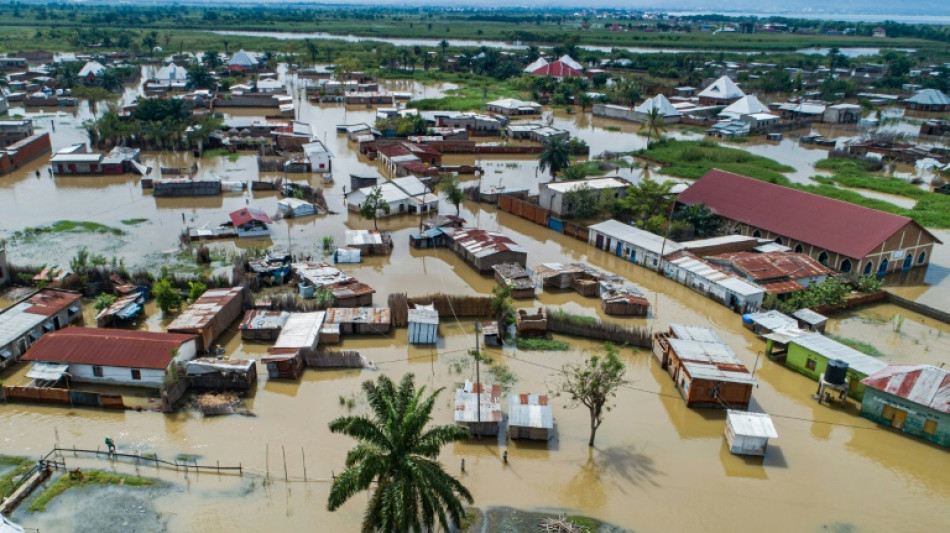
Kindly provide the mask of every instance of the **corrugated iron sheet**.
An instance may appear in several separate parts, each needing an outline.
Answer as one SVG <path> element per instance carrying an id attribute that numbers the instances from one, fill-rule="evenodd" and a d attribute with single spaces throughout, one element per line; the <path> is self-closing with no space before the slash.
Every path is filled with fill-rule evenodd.
<path id="1" fill-rule="evenodd" d="M 864 379 L 861 383 L 866 386 L 942 412 L 950 414 L 950 371 L 930 365 L 893 365 Z"/>
<path id="2" fill-rule="evenodd" d="M 23 356 L 24 361 L 60 362 L 74 364 L 151 369 L 166 369 L 174 357 L 174 351 L 195 337 L 190 335 L 114 329 L 71 327 L 43 335 Z"/>

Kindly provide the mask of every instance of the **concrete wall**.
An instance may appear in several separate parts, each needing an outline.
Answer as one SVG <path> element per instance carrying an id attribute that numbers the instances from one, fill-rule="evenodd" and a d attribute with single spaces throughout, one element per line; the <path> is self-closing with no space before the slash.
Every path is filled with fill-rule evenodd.
<path id="1" fill-rule="evenodd" d="M 132 368 L 102 366 L 102 377 L 95 376 L 93 365 L 77 364 L 69 364 L 69 370 L 73 381 L 78 382 L 154 388 L 160 388 L 163 384 L 166 371 L 153 369 L 138 369 L 141 375 L 140 381 L 132 379 Z"/>
<path id="2" fill-rule="evenodd" d="M 950 447 L 950 415 L 887 393 L 869 388 L 865 392 L 861 407 L 861 415 L 869 419 L 888 426 L 894 426 L 896 417 L 901 431 L 933 442 L 943 446 Z M 931 434 L 925 433 L 925 426 L 928 421 L 936 424 L 935 431 Z M 907 414 L 901 426 L 897 411 L 902 411 Z"/>

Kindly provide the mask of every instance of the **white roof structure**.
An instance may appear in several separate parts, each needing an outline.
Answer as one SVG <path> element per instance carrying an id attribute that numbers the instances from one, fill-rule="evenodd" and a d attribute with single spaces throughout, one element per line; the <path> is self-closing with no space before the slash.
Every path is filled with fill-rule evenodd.
<path id="1" fill-rule="evenodd" d="M 661 115 L 665 117 L 679 117 L 683 115 L 677 108 L 673 106 L 665 96 L 661 94 L 657 94 L 657 95 L 645 101 L 634 109 L 637 112 L 645 114 L 650 114 L 655 107 Z"/>
<path id="2" fill-rule="evenodd" d="M 919 105 L 938 106 L 946 106 L 950 105 L 950 97 L 938 89 L 929 88 L 921 90 L 916 93 L 911 97 L 905 100 L 905 102 L 914 103 Z"/>
<path id="3" fill-rule="evenodd" d="M 746 94 L 727 76 L 722 76 L 700 92 L 698 96 L 702 97 L 724 99 L 742 98 Z"/>
<path id="4" fill-rule="evenodd" d="M 258 62 L 253 56 L 244 50 L 242 49 L 230 58 L 229 65 L 234 65 L 246 68 L 252 68 L 257 66 Z"/>
<path id="5" fill-rule="evenodd" d="M 559 61 L 572 68 L 580 71 L 584 69 L 583 65 L 582 65 L 567 54 L 565 54 L 559 58 Z"/>
<path id="6" fill-rule="evenodd" d="M 381 197 L 385 202 L 391 206 L 403 202 L 409 201 L 410 196 L 392 182 L 385 182 L 377 186 L 381 189 Z M 347 195 L 347 203 L 361 205 L 365 199 L 372 191 L 376 186 L 371 186 L 355 190 Z"/>
<path id="7" fill-rule="evenodd" d="M 408 310 L 408 323 L 415 323 L 430 324 L 439 325 L 439 316 L 433 305 L 421 305 Z"/>
<path id="8" fill-rule="evenodd" d="M 606 177 L 592 179 L 558 182 L 554 182 L 542 184 L 551 190 L 562 194 L 576 190 L 585 185 L 593 190 L 624 188 L 628 187 L 630 184 L 618 178 Z"/>
<path id="9" fill-rule="evenodd" d="M 748 437 L 772 439 L 777 438 L 778 436 L 771 418 L 767 414 L 744 411 L 739 411 L 729 409 L 727 415 L 727 422 L 735 434 L 741 436 Z"/>
<path id="10" fill-rule="evenodd" d="M 674 241 L 621 222 L 612 219 L 590 226 L 590 230 L 596 231 L 615 239 L 659 255 L 671 254 L 682 249 L 682 245 Z"/>
<path id="11" fill-rule="evenodd" d="M 256 82 L 256 86 L 259 91 L 272 91 L 283 90 L 286 86 L 278 80 L 274 79 L 261 79 Z"/>
<path id="12" fill-rule="evenodd" d="M 509 426 L 540 428 L 552 430 L 554 426 L 552 408 L 548 402 L 548 396 L 543 394 L 509 394 L 509 415 L 508 422 Z"/>
<path id="13" fill-rule="evenodd" d="M 540 110 L 542 106 L 535 102 L 524 101 L 512 98 L 506 98 L 490 102 L 486 105 L 490 106 L 502 108 L 510 110 L 527 109 L 536 110 L 534 111 Z"/>
<path id="14" fill-rule="evenodd" d="M 764 288 L 716 268 L 691 253 L 687 253 L 668 262 L 670 263 L 714 284 L 724 288 L 738 295 L 747 297 L 766 293 Z"/>
<path id="15" fill-rule="evenodd" d="M 410 175 L 403 177 L 395 178 L 390 181 L 409 196 L 420 196 L 431 193 L 430 192 L 424 183 L 417 177 L 412 175 Z M 438 196 L 435 194 L 430 195 L 434 198 Z"/>
<path id="16" fill-rule="evenodd" d="M 779 109 L 785 111 L 790 111 L 806 115 L 820 115 L 824 113 L 826 109 L 826 106 L 822 104 L 805 102 L 798 103 L 788 102 L 779 106 Z"/>
<path id="17" fill-rule="evenodd" d="M 302 145 L 303 150 L 305 155 L 309 157 L 309 156 L 318 154 L 327 153 L 332 156 L 332 154 L 323 143 L 324 142 L 318 140 L 314 140 L 309 143 Z"/>
<path id="18" fill-rule="evenodd" d="M 856 371 L 869 376 L 885 369 L 888 365 L 882 361 L 858 351 L 821 334 L 814 333 L 799 336 L 790 342 L 832 360 L 837 359 L 843 361 Z"/>
<path id="19" fill-rule="evenodd" d="M 530 73 L 549 64 L 549 63 L 544 57 L 539 57 L 539 58 L 527 66 L 523 71 L 526 73 Z"/>
<path id="20" fill-rule="evenodd" d="M 79 72 L 78 75 L 81 78 L 86 77 L 90 75 L 97 76 L 107 69 L 106 67 L 100 63 L 96 61 L 90 61 L 85 64 Z"/>
<path id="21" fill-rule="evenodd" d="M 787 328 L 797 328 L 798 322 L 794 319 L 776 310 L 765 311 L 767 312 L 751 313 L 743 316 L 744 319 L 750 320 L 754 323 L 763 327 L 769 330 L 775 330 Z"/>
<path id="22" fill-rule="evenodd" d="M 470 423 L 480 421 L 485 423 L 492 422 L 501 422 L 502 414 L 500 403 L 500 386 L 487 384 L 475 384 L 467 380 L 456 392 L 455 403 L 455 423 Z M 482 393 L 477 393 L 480 388 Z"/>
<path id="23" fill-rule="evenodd" d="M 759 101 L 755 95 L 746 95 L 730 105 L 723 110 L 719 115 L 731 118 L 738 118 L 744 115 L 752 115 L 761 113 L 770 114 L 770 109 Z"/>
<path id="24" fill-rule="evenodd" d="M 184 67 L 178 66 L 173 62 L 159 69 L 154 78 L 156 81 L 165 82 L 182 82 L 187 81 L 187 71 Z"/>
<path id="25" fill-rule="evenodd" d="M 323 310 L 318 312 L 296 313 L 291 313 L 284 324 L 274 345 L 275 348 L 288 348 L 295 349 L 316 347 L 319 339 L 319 332 L 323 324 L 326 314 Z"/>

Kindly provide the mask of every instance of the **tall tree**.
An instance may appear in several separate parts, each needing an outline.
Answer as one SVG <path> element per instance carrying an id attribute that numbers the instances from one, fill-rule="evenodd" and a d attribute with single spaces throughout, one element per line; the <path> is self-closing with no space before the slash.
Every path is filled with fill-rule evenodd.
<path id="1" fill-rule="evenodd" d="M 442 530 L 450 531 L 458 529 L 464 511 L 462 502 L 473 503 L 470 493 L 458 480 L 447 473 L 438 458 L 442 446 L 469 438 L 469 430 L 459 425 L 446 425 L 427 428 L 436 399 L 443 389 L 439 389 L 427 395 L 424 386 L 416 391 L 413 374 L 405 374 L 397 387 L 387 376 L 380 376 L 377 382 L 367 381 L 362 384 L 373 416 L 346 416 L 330 421 L 330 431 L 354 437 L 359 443 L 346 454 L 346 469 L 332 482 L 327 509 L 334 511 L 359 492 L 372 490 L 361 528 L 364 533 L 422 532 L 436 530 L 436 521 Z"/>
<path id="2" fill-rule="evenodd" d="M 654 106 L 646 118 L 643 128 L 647 130 L 647 148 L 648 150 L 651 142 L 655 137 L 658 141 L 660 137 L 666 130 L 666 127 L 663 115 L 660 112 L 658 107 Z"/>
<path id="3" fill-rule="evenodd" d="M 673 201 L 671 193 L 673 182 L 669 181 L 659 182 L 649 177 L 645 177 L 638 184 L 628 187 L 626 196 L 618 200 L 615 205 L 615 214 L 627 215 L 634 221 L 641 225 L 647 220 L 656 216 L 661 216 L 665 219 Z"/>
<path id="4" fill-rule="evenodd" d="M 388 202 L 382 196 L 382 192 L 381 187 L 375 185 L 367 196 L 364 201 L 360 206 L 360 213 L 363 218 L 368 219 L 372 219 L 374 224 L 374 229 L 378 229 L 377 220 L 380 211 L 387 214 L 391 211 Z"/>
<path id="5" fill-rule="evenodd" d="M 460 206 L 464 199 L 464 193 L 459 184 L 458 178 L 453 175 L 444 175 L 441 179 L 438 185 L 438 189 L 445 198 L 445 199 L 456 207 L 457 215 L 460 215 Z"/>
<path id="6" fill-rule="evenodd" d="M 604 348 L 604 353 L 595 355 L 582 363 L 565 365 L 560 371 L 560 385 L 558 393 L 567 396 L 571 402 L 570 407 L 585 406 L 590 412 L 590 431 L 589 446 L 594 447 L 596 433 L 603 421 L 604 415 L 612 409 L 610 402 L 616 395 L 617 389 L 628 382 L 625 378 L 626 366 L 618 357 L 616 348 L 608 343 Z"/>
<path id="7" fill-rule="evenodd" d="M 540 172 L 549 171 L 553 180 L 557 173 L 570 165 L 570 149 L 567 140 L 562 137 L 553 137 L 544 142 L 544 149 L 539 155 L 539 167 Z"/>

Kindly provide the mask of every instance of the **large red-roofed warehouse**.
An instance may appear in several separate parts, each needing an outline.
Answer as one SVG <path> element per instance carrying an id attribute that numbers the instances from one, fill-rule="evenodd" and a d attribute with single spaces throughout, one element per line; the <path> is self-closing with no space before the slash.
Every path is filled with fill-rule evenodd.
<path id="1" fill-rule="evenodd" d="M 703 204 L 725 220 L 728 232 L 772 240 L 797 252 L 807 254 L 832 269 L 857 276 L 907 270 L 929 264 L 934 245 L 941 242 L 932 234 L 912 219 L 758 180 L 719 170 L 711 170 L 680 194 L 678 202 L 685 205 Z"/>

